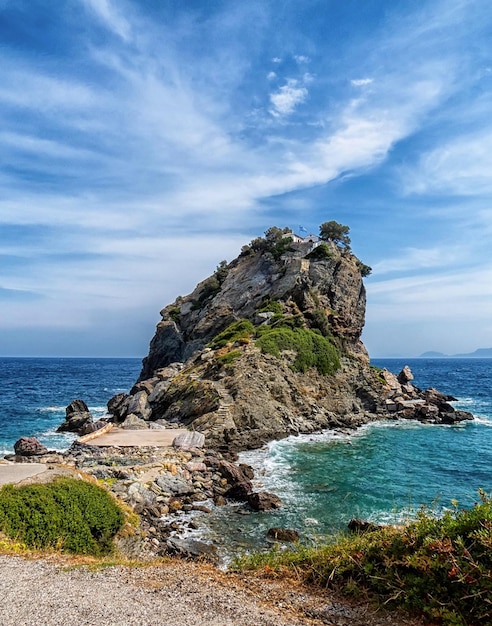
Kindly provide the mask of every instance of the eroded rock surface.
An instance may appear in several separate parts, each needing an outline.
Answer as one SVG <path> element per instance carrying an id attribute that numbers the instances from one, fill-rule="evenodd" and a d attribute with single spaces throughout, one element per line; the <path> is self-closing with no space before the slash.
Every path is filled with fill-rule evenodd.
<path id="1" fill-rule="evenodd" d="M 429 392 L 425 394 L 413 385 L 413 373 L 406 366 L 398 376 L 371 367 L 366 350 L 360 339 L 365 317 L 365 292 L 360 261 L 348 250 L 327 241 L 323 255 L 314 255 L 313 244 L 291 244 L 280 256 L 268 251 L 247 249 L 236 259 L 199 284 L 194 291 L 164 308 L 139 379 L 128 396 L 116 396 L 108 406 L 115 419 L 126 427 L 145 427 L 145 423 L 158 423 L 164 426 L 187 426 L 206 435 L 207 445 L 227 452 L 260 447 L 269 441 L 293 434 L 318 432 L 326 428 L 355 427 L 376 419 L 406 418 L 445 424 L 471 418 L 469 414 L 454 410 L 448 399 Z M 319 367 L 299 366 L 299 353 L 283 336 L 277 353 L 266 350 L 260 340 L 266 331 L 284 334 L 307 331 L 311 340 L 314 332 L 325 340 L 324 347 L 314 346 L 310 352 L 334 349 L 335 358 L 328 350 L 322 355 L 330 364 L 329 373 Z M 241 320 L 247 320 L 251 330 L 229 341 L 219 341 L 222 332 Z"/>

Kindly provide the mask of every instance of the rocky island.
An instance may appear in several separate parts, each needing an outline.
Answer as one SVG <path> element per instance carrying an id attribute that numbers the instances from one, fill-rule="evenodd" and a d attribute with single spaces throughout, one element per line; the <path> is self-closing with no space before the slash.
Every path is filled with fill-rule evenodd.
<path id="1" fill-rule="evenodd" d="M 199 284 L 191 294 L 179 298 L 164 308 L 138 381 L 128 395 L 122 393 L 109 401 L 109 410 L 121 427 L 182 426 L 204 433 L 209 446 L 229 451 L 258 447 L 271 440 L 299 433 L 311 433 L 330 427 L 356 427 L 373 420 L 407 418 L 438 423 L 450 423 L 471 418 L 468 413 L 453 410 L 448 398 L 433 389 L 423 392 L 412 384 L 413 377 L 408 367 L 397 377 L 387 371 L 372 367 L 361 337 L 365 316 L 366 296 L 363 279 L 371 270 L 350 251 L 347 228 L 334 222 L 321 225 L 320 236 L 298 237 L 288 230 L 274 227 L 242 249 L 241 254 L 230 263 L 222 262 L 214 274 Z"/>
<path id="2" fill-rule="evenodd" d="M 221 262 L 212 276 L 199 283 L 191 294 L 180 297 L 164 308 L 138 380 L 128 394 L 118 394 L 107 403 L 110 417 L 95 423 L 84 401 L 75 399 L 66 409 L 66 420 L 58 430 L 76 432 L 82 436 L 64 455 L 51 453 L 28 437 L 17 442 L 11 460 L 55 464 L 83 471 L 97 479 L 142 517 L 139 536 L 120 542 L 120 548 L 128 553 L 153 555 L 170 553 L 218 560 L 215 547 L 180 538 L 179 531 L 196 523 L 181 514 L 210 511 L 210 507 L 241 501 L 251 512 L 281 507 L 281 500 L 274 494 L 253 490 L 253 468 L 236 463 L 238 451 L 257 448 L 272 440 L 295 434 L 320 432 L 325 429 L 352 429 L 374 420 L 407 419 L 449 424 L 472 418 L 471 414 L 453 409 L 452 398 L 432 389 L 423 391 L 414 385 L 412 372 L 406 367 L 397 375 L 372 367 L 362 340 L 366 300 L 363 279 L 371 270 L 350 251 L 348 228 L 332 221 L 320 226 L 320 236 L 299 237 L 287 229 L 273 227 L 244 247 L 233 262 Z M 114 424 L 120 431 L 151 431 L 176 432 L 167 447 L 99 445 L 94 437 Z M 283 529 L 272 529 L 278 539 Z"/>

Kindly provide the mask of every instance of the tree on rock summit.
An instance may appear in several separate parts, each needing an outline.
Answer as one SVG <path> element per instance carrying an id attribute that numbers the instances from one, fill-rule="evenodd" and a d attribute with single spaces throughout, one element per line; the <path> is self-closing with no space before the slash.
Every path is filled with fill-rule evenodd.
<path id="1" fill-rule="evenodd" d="M 320 226 L 320 231 L 319 236 L 322 241 L 331 241 L 337 244 L 343 244 L 349 250 L 351 241 L 348 235 L 350 228 L 335 221 L 331 220 L 323 223 Z"/>

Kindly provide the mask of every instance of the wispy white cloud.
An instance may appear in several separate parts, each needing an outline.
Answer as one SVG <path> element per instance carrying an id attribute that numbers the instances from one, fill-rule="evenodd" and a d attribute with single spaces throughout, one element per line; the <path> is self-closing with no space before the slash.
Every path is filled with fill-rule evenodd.
<path id="1" fill-rule="evenodd" d="M 77 79 L 64 76 L 54 76 L 30 66 L 24 61 L 5 58 L 2 62 L 2 82 L 0 86 L 0 102 L 4 106 L 14 106 L 29 109 L 35 108 L 38 113 L 51 114 L 62 111 L 71 115 L 78 115 L 82 111 L 89 109 L 104 100 L 104 91 L 96 90 L 90 85 Z"/>
<path id="2" fill-rule="evenodd" d="M 118 89 L 113 93 L 80 86 L 86 124 L 101 128 L 100 137 L 104 150 L 96 173 L 80 170 L 86 181 L 81 201 L 87 215 L 87 192 L 91 193 L 91 180 L 99 184 L 92 206 L 115 205 L 105 194 L 114 192 L 115 185 L 131 195 L 146 191 L 138 202 L 153 214 L 166 214 L 173 209 L 183 216 L 206 207 L 206 213 L 213 215 L 229 213 L 234 205 L 236 217 L 242 211 L 249 211 L 268 196 L 330 181 L 345 172 L 374 166 L 382 162 L 395 143 L 412 131 L 418 122 L 439 100 L 443 90 L 437 79 L 433 82 L 428 78 L 434 68 L 425 71 L 425 63 L 416 71 L 400 76 L 400 62 L 395 58 L 393 68 L 368 100 L 340 102 L 339 115 L 332 115 L 327 131 L 322 117 L 317 115 L 308 121 L 321 131 L 310 139 L 296 138 L 286 141 L 272 135 L 269 128 L 265 128 L 265 143 L 252 146 L 236 140 L 231 131 L 244 121 L 229 112 L 226 101 L 218 103 L 204 80 L 198 90 L 179 65 L 179 59 L 165 54 L 157 61 L 154 54 L 149 57 L 145 34 L 139 32 L 139 46 L 128 61 L 126 49 L 93 50 L 94 59 L 118 78 Z M 308 87 L 314 78 L 306 72 L 302 77 L 290 79 L 270 97 L 272 115 L 279 119 L 287 118 L 309 99 Z M 54 109 L 74 91 L 71 83 L 63 82 L 55 88 Z M 110 3 L 91 0 L 98 11 L 109 20 L 116 8 Z M 56 149 L 53 140 L 31 137 L 31 147 L 37 140 L 39 148 Z M 65 150 L 84 151 L 67 133 Z M 50 78 L 40 74 L 35 92 L 39 92 Z M 32 88 L 20 96 L 34 103 Z M 99 186 L 102 179 L 109 181 L 108 192 Z M 73 220 L 80 212 L 72 208 L 69 220 Z M 80 116 L 72 124 L 78 128 Z M 76 204 L 73 196 L 68 204 Z"/>
<path id="3" fill-rule="evenodd" d="M 492 193 L 492 120 L 485 119 L 481 130 L 471 133 L 464 133 L 423 154 L 416 165 L 399 169 L 404 191 L 408 193 L 425 194 L 455 194 L 473 196 Z"/>
<path id="4" fill-rule="evenodd" d="M 492 315 L 492 266 L 490 265 L 422 275 L 414 275 L 409 277 L 369 283 L 367 287 L 371 308 L 370 315 L 382 321 L 390 319 L 404 319 L 410 321 L 446 320 L 459 318 L 465 320 L 488 318 Z"/>
<path id="5" fill-rule="evenodd" d="M 238 254 L 245 239 L 245 234 L 225 237 L 218 235 L 189 234 L 136 237 L 123 234 L 116 238 L 105 238 L 100 235 L 86 233 L 83 244 L 72 237 L 51 252 L 53 256 L 36 254 L 32 249 L 31 267 L 27 273 L 25 265 L 19 274 L 3 276 L 2 288 L 20 292 L 43 295 L 43 306 L 37 310 L 35 324 L 39 327 L 52 327 L 54 322 L 67 328 L 89 327 L 96 312 L 104 312 L 104 316 L 121 315 L 137 307 L 155 319 L 163 305 L 162 292 L 172 299 L 181 294 L 191 291 L 204 274 L 212 273 L 218 264 L 217 251 L 229 260 Z M 1 302 L 0 328 L 19 328 L 26 324 L 32 325 L 32 313 L 27 306 L 24 311 L 14 315 L 16 302 Z M 74 289 L 76 284 L 77 298 L 67 297 Z M 200 255 L 189 255 L 192 249 L 200 250 Z M 48 274 L 51 280 L 46 284 L 43 277 Z M 83 251 L 83 261 L 77 256 Z"/>
<path id="6" fill-rule="evenodd" d="M 372 78 L 364 78 L 360 79 L 352 79 L 350 83 L 354 86 L 365 86 L 370 84 L 374 81 L 373 80 Z"/>
<path id="7" fill-rule="evenodd" d="M 58 71 L 36 58 L 9 57 L 2 66 L 0 102 L 4 116 L 0 139 L 9 165 L 1 173 L 0 223 L 24 226 L 43 224 L 57 232 L 58 241 L 49 242 L 63 254 L 82 248 L 90 258 L 77 265 L 48 256 L 42 244 L 31 246 L 33 264 L 24 274 L 10 272 L 3 289 L 39 289 L 50 303 L 38 313 L 42 324 L 58 323 L 59 318 L 89 325 L 93 317 L 135 306 L 135 300 L 155 311 L 178 293 L 188 290 L 223 257 L 234 257 L 253 226 L 263 223 L 272 197 L 356 176 L 384 165 L 404 140 L 410 140 L 436 123 L 436 112 L 460 93 L 466 61 L 456 56 L 449 33 L 464 37 L 472 31 L 464 1 L 447 0 L 429 14 L 429 6 L 395 19 L 359 48 L 351 49 L 350 64 L 340 51 L 338 76 L 322 59 L 329 56 L 319 40 L 317 54 L 292 56 L 286 49 L 265 47 L 265 33 L 242 47 L 236 40 L 245 23 L 232 7 L 202 23 L 187 13 L 186 19 L 155 23 L 134 3 L 123 0 L 82 0 L 89 20 L 80 42 L 85 52 L 78 60 L 84 71 L 72 74 L 73 63 Z M 483 133 L 467 128 L 446 138 L 428 133 L 425 154 L 401 171 L 407 193 L 490 193 L 492 130 L 488 125 Z M 442 270 L 470 260 L 468 248 L 446 248 L 441 240 L 429 248 L 403 243 L 401 256 L 381 253 L 373 264 L 372 296 L 377 311 L 386 310 L 385 298 L 399 315 L 436 291 L 448 305 L 455 293 L 452 280 L 439 281 Z M 427 282 L 415 276 L 414 282 L 376 281 L 390 272 L 418 272 L 425 269 Z M 473 214 L 491 225 L 490 208 L 480 203 Z M 318 208 L 298 198 L 291 202 L 313 216 Z M 116 37 L 90 37 L 95 25 L 107 28 Z M 456 280 L 485 280 L 485 274 L 455 273 Z M 10 323 L 29 317 L 28 306 L 18 316 L 9 308 Z M 215 46 L 197 45 L 202 32 Z M 269 14 L 259 3 L 264 21 Z M 188 233 L 175 239 L 173 233 Z"/>
<path id="8" fill-rule="evenodd" d="M 131 25 L 124 15 L 117 9 L 117 5 L 110 0 L 82 0 L 83 3 L 94 12 L 105 25 L 107 27 L 114 33 L 120 37 L 125 41 L 129 41 L 131 37 Z M 123 3 L 119 0 L 119 6 Z"/>
<path id="9" fill-rule="evenodd" d="M 270 95 L 270 101 L 273 107 L 270 111 L 273 116 L 278 117 L 289 115 L 301 104 L 305 101 L 308 95 L 308 89 L 296 79 L 289 79 L 286 84 L 280 87 L 278 91 Z"/>
<path id="10" fill-rule="evenodd" d="M 98 152 L 70 146 L 64 141 L 57 141 L 46 139 L 42 139 L 38 137 L 29 135 L 22 135 L 18 133 L 0 132 L 0 142 L 5 150 L 13 149 L 18 153 L 29 155 L 34 155 L 40 159 L 79 160 L 96 159 L 99 161 L 100 157 Z M 31 168 L 33 163 L 30 163 Z"/>
<path id="11" fill-rule="evenodd" d="M 470 255 L 468 250 L 462 246 L 458 247 L 452 247 L 448 245 L 443 247 L 419 248 L 403 248 L 397 257 L 387 258 L 383 259 L 372 266 L 372 275 L 376 277 L 395 272 L 401 272 L 414 273 L 417 271 L 425 269 L 446 268 L 446 270 L 457 262 L 462 263 Z"/>

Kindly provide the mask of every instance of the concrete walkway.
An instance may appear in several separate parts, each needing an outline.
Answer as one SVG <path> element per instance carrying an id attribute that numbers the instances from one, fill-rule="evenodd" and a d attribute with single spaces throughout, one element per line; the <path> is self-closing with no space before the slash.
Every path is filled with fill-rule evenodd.
<path id="1" fill-rule="evenodd" d="M 160 447 L 167 447 L 171 446 L 174 439 L 180 434 L 190 432 L 185 429 L 176 429 L 156 430 L 152 429 L 130 430 L 116 428 L 112 428 L 111 430 L 87 442 L 89 445 L 94 446 L 106 447 L 111 446 L 134 447 L 147 447 L 151 446 Z"/>
<path id="2" fill-rule="evenodd" d="M 178 429 L 156 430 L 152 429 L 138 430 L 128 430 L 116 428 L 112 429 L 92 439 L 88 442 L 91 446 L 106 447 L 112 446 L 127 447 L 170 447 L 177 436 L 183 433 L 189 433 L 188 429 Z M 4 461 L 0 460 L 0 486 L 11 483 L 19 483 L 25 479 L 33 477 L 46 471 L 48 467 L 45 463 L 17 463 Z"/>
<path id="3" fill-rule="evenodd" d="M 16 483 L 41 473 L 47 470 L 47 465 L 40 463 L 10 463 L 6 464 L 0 463 L 0 486 L 10 483 Z"/>

